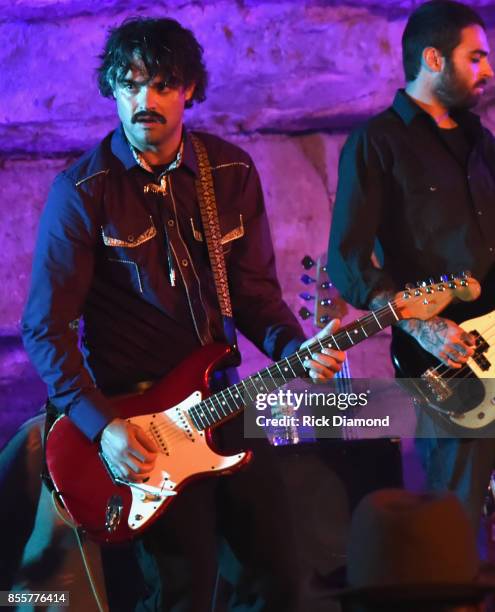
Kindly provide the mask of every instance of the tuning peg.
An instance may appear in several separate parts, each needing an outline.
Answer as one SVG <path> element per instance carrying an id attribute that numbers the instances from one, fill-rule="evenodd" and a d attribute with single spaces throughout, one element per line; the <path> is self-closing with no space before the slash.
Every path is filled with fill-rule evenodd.
<path id="1" fill-rule="evenodd" d="M 312 277 L 307 274 L 303 274 L 300 278 L 301 282 L 306 285 L 316 282 L 316 279 Z"/>
<path id="2" fill-rule="evenodd" d="M 321 306 L 330 306 L 332 304 L 332 300 L 328 298 L 324 299 L 321 299 L 319 302 Z"/>
<path id="3" fill-rule="evenodd" d="M 313 313 L 308 309 L 305 307 L 301 307 L 298 312 L 299 316 L 304 320 L 306 320 L 311 317 Z"/>
<path id="4" fill-rule="evenodd" d="M 465 270 L 460 273 L 460 277 L 464 279 L 470 278 L 472 274 L 471 275 L 471 271 L 467 270 Z"/>
<path id="5" fill-rule="evenodd" d="M 435 279 L 433 277 L 429 277 L 426 282 L 428 286 L 429 285 L 434 285 L 435 283 Z"/>
<path id="6" fill-rule="evenodd" d="M 440 276 L 440 282 L 445 283 L 447 283 L 449 280 L 449 276 L 444 274 Z"/>
<path id="7" fill-rule="evenodd" d="M 301 261 L 302 266 L 307 270 L 311 269 L 315 264 L 315 262 L 309 255 L 305 255 Z"/>
<path id="8" fill-rule="evenodd" d="M 330 316 L 328 315 L 324 315 L 319 317 L 319 322 L 323 324 L 325 324 L 329 322 L 330 320 Z"/>
<path id="9" fill-rule="evenodd" d="M 331 282 L 329 281 L 324 281 L 326 282 L 321 283 L 320 288 L 323 289 L 329 289 L 333 286 Z"/>
<path id="10" fill-rule="evenodd" d="M 311 294 L 306 292 L 301 292 L 303 293 L 299 293 L 299 297 L 304 300 L 307 301 L 309 301 L 315 299 L 315 296 Z"/>

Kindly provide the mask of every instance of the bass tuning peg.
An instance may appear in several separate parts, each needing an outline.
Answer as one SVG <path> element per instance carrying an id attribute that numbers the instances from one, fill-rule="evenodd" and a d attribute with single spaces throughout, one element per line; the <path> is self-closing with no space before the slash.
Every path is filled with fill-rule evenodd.
<path id="1" fill-rule="evenodd" d="M 315 264 L 316 263 L 309 255 L 305 255 L 301 261 L 302 266 L 307 270 L 311 269 Z"/>
<path id="2" fill-rule="evenodd" d="M 312 277 L 307 274 L 303 274 L 300 278 L 301 282 L 306 285 L 310 285 L 312 283 L 316 282 L 316 279 Z"/>
<path id="3" fill-rule="evenodd" d="M 299 294 L 299 296 L 300 298 L 306 301 L 309 301 L 315 299 L 315 296 L 311 294 L 306 292 L 303 292 Z"/>
<path id="4" fill-rule="evenodd" d="M 313 313 L 307 308 L 305 307 L 301 307 L 298 312 L 298 313 L 301 318 L 301 319 L 306 320 L 311 317 Z"/>

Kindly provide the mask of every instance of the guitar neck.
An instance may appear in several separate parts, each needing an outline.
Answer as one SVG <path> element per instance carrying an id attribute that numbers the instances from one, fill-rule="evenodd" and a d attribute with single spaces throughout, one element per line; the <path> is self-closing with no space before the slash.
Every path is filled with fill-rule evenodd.
<path id="1" fill-rule="evenodd" d="M 219 423 L 242 411 L 246 401 L 254 401 L 259 393 L 270 393 L 292 380 L 305 374 L 304 362 L 314 353 L 326 348 L 341 350 L 346 350 L 384 329 L 401 318 L 395 306 L 395 301 L 391 301 L 386 305 L 341 328 L 338 332 L 316 340 L 305 348 L 299 350 L 288 357 L 278 361 L 237 383 L 207 398 L 189 409 L 189 415 L 197 429 L 201 431 Z"/>

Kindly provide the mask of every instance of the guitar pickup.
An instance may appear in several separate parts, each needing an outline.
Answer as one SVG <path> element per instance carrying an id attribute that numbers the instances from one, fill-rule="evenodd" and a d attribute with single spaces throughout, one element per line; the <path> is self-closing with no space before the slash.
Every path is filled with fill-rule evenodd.
<path id="1" fill-rule="evenodd" d="M 487 352 L 489 348 L 489 344 L 487 342 L 479 332 L 475 330 L 468 332 L 475 337 L 476 341 L 476 352 L 477 354 Z"/>
<path id="2" fill-rule="evenodd" d="M 482 371 L 487 371 L 491 368 L 491 364 L 487 358 L 482 354 L 474 354 L 473 359 Z"/>

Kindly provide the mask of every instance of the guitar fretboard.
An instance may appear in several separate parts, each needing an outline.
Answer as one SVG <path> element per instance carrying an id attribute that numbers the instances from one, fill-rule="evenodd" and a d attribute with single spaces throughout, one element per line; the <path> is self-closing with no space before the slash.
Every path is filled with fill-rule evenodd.
<path id="1" fill-rule="evenodd" d="M 239 382 L 211 396 L 191 407 L 188 411 L 190 417 L 196 428 L 200 431 L 217 424 L 242 411 L 246 402 L 254 402 L 259 392 L 264 394 L 272 392 L 291 380 L 303 376 L 307 372 L 304 364 L 307 359 L 311 359 L 312 354 L 326 348 L 330 348 L 344 351 L 382 330 L 401 318 L 396 309 L 394 300 L 385 306 L 370 313 L 342 328 L 336 333 L 316 340 L 305 348 L 299 350 L 288 357 L 280 360 Z"/>

